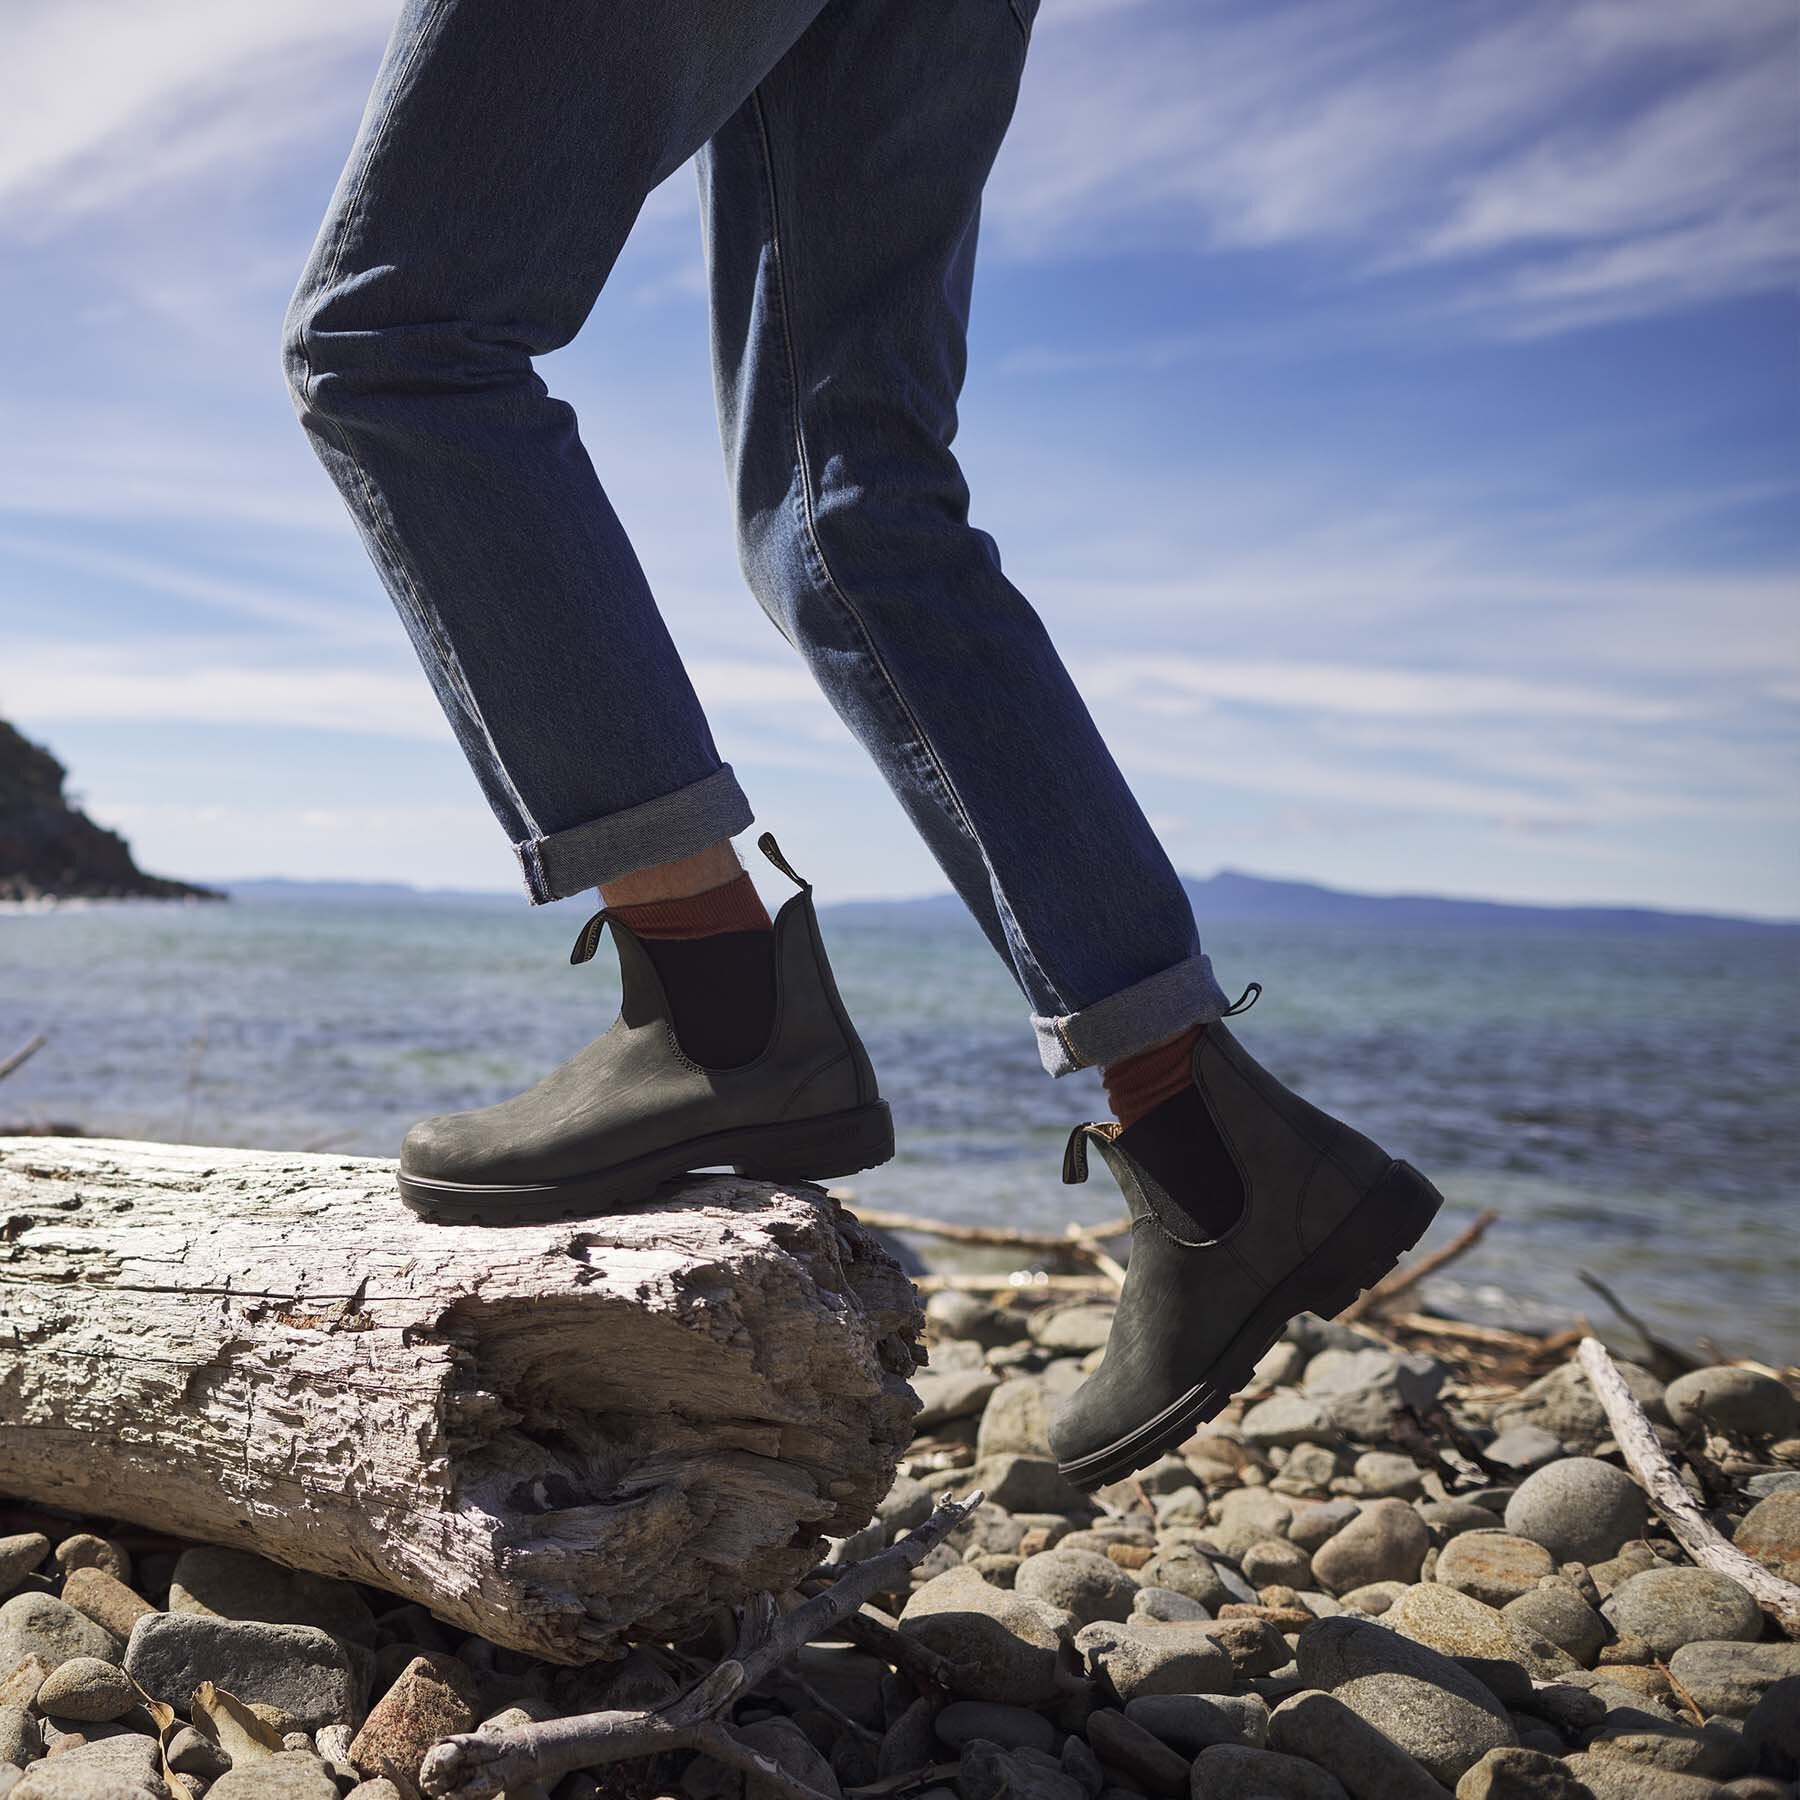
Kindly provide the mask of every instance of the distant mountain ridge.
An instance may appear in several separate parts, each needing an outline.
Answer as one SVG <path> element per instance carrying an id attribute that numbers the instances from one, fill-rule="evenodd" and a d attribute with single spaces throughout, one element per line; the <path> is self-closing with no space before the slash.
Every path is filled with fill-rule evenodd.
<path id="1" fill-rule="evenodd" d="M 1662 935 L 1706 933 L 1800 932 L 1800 921 L 1772 921 L 1718 914 L 1635 907 L 1530 905 L 1411 894 L 1371 894 L 1226 869 L 1208 878 L 1183 877 L 1184 886 L 1201 921 L 1429 929 L 1514 928 Z M 307 901 L 317 904 L 400 902 L 437 906 L 517 905 L 518 896 L 497 890 L 419 889 L 402 883 L 318 882 L 270 878 L 225 883 L 230 896 L 244 902 Z M 911 899 L 840 902 L 821 906 L 821 911 L 846 922 L 937 928 L 970 923 L 960 900 L 948 893 Z"/>

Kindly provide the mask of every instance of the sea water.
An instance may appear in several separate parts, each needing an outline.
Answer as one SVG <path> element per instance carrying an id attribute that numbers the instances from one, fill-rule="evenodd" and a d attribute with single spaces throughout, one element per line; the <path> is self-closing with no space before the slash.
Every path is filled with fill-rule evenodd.
<path id="1" fill-rule="evenodd" d="M 1503 1215 L 1478 1249 L 1428 1285 L 1430 1301 L 1470 1319 L 1534 1326 L 1608 1314 L 1577 1273 L 1588 1269 L 1666 1336 L 1775 1360 L 1800 1358 L 1796 1175 L 1800 1167 L 1800 934 L 1618 936 L 1596 931 L 1219 925 L 1205 939 L 1228 992 L 1258 979 L 1264 995 L 1232 1028 L 1283 1079 L 1431 1174 L 1449 1201 L 1428 1243 L 1440 1242 L 1486 1206 Z M 0 1087 L 0 1123 L 65 1120 L 90 1134 L 392 1155 L 412 1119 L 513 1094 L 606 1027 L 618 996 L 609 952 L 575 968 L 565 958 L 585 909 L 377 901 L 75 906 L 0 914 L 0 1057 L 39 1031 L 51 1042 Z M 1060 1185 L 1061 1141 L 1072 1122 L 1104 1114 L 1094 1075 L 1047 1079 L 1011 978 L 973 929 L 826 912 L 823 923 L 845 997 L 868 1045 L 899 1130 L 897 1159 L 844 1184 L 868 1205 L 955 1221 L 1049 1229 L 1116 1216 L 1120 1199 L 1098 1163 L 1086 1187 Z"/>

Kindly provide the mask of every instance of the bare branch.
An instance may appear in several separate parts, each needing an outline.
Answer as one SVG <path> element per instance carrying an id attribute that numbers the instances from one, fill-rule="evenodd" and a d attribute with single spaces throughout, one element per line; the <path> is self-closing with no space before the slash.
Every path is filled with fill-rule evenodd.
<path id="1" fill-rule="evenodd" d="M 525 1725 L 490 1735 L 460 1734 L 440 1740 L 424 1758 L 420 1785 L 438 1800 L 479 1800 L 535 1782 L 548 1787 L 572 1770 L 597 1767 L 678 1748 L 696 1748 L 777 1783 L 791 1800 L 821 1800 L 814 1791 L 777 1770 L 769 1760 L 731 1735 L 719 1718 L 727 1707 L 804 1646 L 846 1622 L 870 1598 L 904 1584 L 908 1572 L 983 1501 L 979 1489 L 962 1500 L 946 1499 L 916 1530 L 878 1554 L 846 1568 L 832 1584 L 784 1615 L 755 1603 L 741 1613 L 737 1654 L 721 1662 L 690 1690 L 657 1711 L 608 1711 Z"/>
<path id="2" fill-rule="evenodd" d="M 0 1059 L 0 1081 L 20 1068 L 48 1042 L 47 1034 L 38 1033 L 7 1058 Z"/>
<path id="3" fill-rule="evenodd" d="M 1681 1480 L 1642 1409 L 1600 1341 L 1590 1337 L 1583 1340 L 1577 1355 L 1631 1470 L 1648 1495 L 1650 1502 L 1697 1564 L 1728 1576 L 1748 1591 L 1789 1639 L 1800 1637 L 1800 1587 L 1781 1578 L 1729 1542 L 1711 1524 Z"/>
<path id="4" fill-rule="evenodd" d="M 1492 1209 L 1482 1212 L 1470 1225 L 1436 1250 L 1415 1260 L 1405 1268 L 1396 1271 L 1357 1297 L 1338 1317 L 1348 1322 L 1385 1307 L 1389 1302 L 1476 1245 L 1500 1215 Z"/>

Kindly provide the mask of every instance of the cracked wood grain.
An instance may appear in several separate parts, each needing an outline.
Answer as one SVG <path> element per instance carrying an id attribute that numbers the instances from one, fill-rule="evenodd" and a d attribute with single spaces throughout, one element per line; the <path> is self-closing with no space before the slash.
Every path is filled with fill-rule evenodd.
<path id="1" fill-rule="evenodd" d="M 824 1535 L 844 1535 L 867 1522 L 910 1435 L 920 1313 L 911 1284 L 855 1219 L 818 1189 L 705 1176 L 665 1190 L 649 1207 L 609 1217 L 501 1228 L 421 1222 L 397 1200 L 389 1161 L 92 1140 L 0 1139 L 0 1494 L 138 1522 L 390 1589 L 495 1642 L 568 1664 L 618 1653 L 630 1639 L 684 1636 L 720 1604 L 790 1584 L 814 1564 Z"/>

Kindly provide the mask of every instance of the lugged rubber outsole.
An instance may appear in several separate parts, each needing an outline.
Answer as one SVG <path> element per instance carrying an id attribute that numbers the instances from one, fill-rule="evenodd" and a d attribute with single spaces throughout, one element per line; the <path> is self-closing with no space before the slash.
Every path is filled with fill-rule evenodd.
<path id="1" fill-rule="evenodd" d="M 895 1153 L 892 1117 L 886 1102 L 876 1101 L 850 1110 L 821 1117 L 734 1128 L 687 1141 L 606 1169 L 539 1183 L 499 1184 L 457 1183 L 398 1172 L 397 1182 L 403 1201 L 418 1214 L 442 1221 L 496 1225 L 569 1219 L 620 1210 L 649 1199 L 669 1180 L 707 1168 L 729 1167 L 742 1176 L 773 1181 L 824 1182 L 887 1163 Z"/>
<path id="2" fill-rule="evenodd" d="M 1134 1473 L 1191 1435 L 1196 1427 L 1217 1416 L 1252 1377 L 1255 1366 L 1295 1316 L 1309 1311 L 1329 1320 L 1345 1309 L 1357 1295 L 1391 1273 L 1401 1256 L 1419 1242 L 1443 1203 L 1441 1194 L 1410 1164 L 1396 1160 L 1350 1213 L 1305 1260 L 1267 1294 L 1223 1352 L 1179 1400 L 1099 1450 L 1057 1466 L 1064 1479 L 1086 1492 Z"/>

